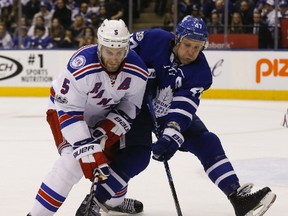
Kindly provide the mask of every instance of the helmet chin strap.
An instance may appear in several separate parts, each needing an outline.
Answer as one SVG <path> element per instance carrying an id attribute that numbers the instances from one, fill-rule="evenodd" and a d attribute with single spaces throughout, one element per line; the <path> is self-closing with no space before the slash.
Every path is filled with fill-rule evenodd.
<path id="1" fill-rule="evenodd" d="M 175 46 L 174 45 L 172 52 L 173 50 L 174 60 L 173 61 L 178 65 L 182 64 L 182 63 L 179 58 L 177 54 L 177 48 L 178 50 L 177 44 L 178 44 L 180 43 L 176 43 Z"/>

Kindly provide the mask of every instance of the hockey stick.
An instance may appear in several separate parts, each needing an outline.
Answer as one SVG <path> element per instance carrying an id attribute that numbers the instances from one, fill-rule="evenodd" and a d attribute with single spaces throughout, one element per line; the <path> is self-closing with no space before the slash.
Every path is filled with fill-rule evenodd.
<path id="1" fill-rule="evenodd" d="M 284 115 L 283 123 L 281 123 L 283 127 L 284 127 L 288 128 L 288 109 L 287 107 L 287 111 Z"/>
<path id="2" fill-rule="evenodd" d="M 179 202 L 175 188 L 169 165 L 167 160 L 165 160 L 163 161 L 165 169 L 169 184 L 172 194 L 176 208 L 178 216 L 182 216 L 183 215 L 181 210 Z M 153 107 L 152 100 L 152 96 L 150 95 L 148 95 L 148 104 L 147 104 L 154 124 L 155 134 L 157 139 L 159 139 L 160 135 L 159 126 L 157 122 L 156 116 Z"/>
<path id="3" fill-rule="evenodd" d="M 82 202 L 80 206 L 77 210 L 75 216 L 91 216 L 91 206 L 93 202 L 94 194 L 94 193 L 96 189 L 99 178 L 99 175 L 96 174 L 91 186 L 90 191 L 90 192 L 85 198 Z"/>

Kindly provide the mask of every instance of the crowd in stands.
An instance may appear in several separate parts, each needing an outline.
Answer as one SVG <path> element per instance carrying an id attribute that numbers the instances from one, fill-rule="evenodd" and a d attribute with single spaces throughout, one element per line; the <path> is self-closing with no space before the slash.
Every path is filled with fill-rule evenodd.
<path id="1" fill-rule="evenodd" d="M 72 49 L 96 42 L 96 33 L 99 26 L 104 19 L 122 19 L 128 24 L 128 16 L 129 0 L 1 0 L 0 3 L 0 49 L 46 49 L 59 48 Z M 276 11 L 278 19 L 288 18 L 288 0 L 279 0 L 279 7 L 276 8 L 274 0 L 228 0 L 228 33 L 246 33 L 259 35 L 259 48 L 273 48 L 275 33 L 275 17 Z M 193 16 L 202 18 L 207 24 L 208 30 L 210 34 L 224 33 L 225 0 L 178 0 L 178 4 L 177 8 L 179 21 L 188 14 Z M 155 13 L 163 18 L 163 28 L 169 31 L 173 30 L 174 22 L 174 0 L 155 0 Z M 136 3 L 141 2 L 142 6 L 148 5 L 151 0 L 133 0 L 133 19 L 139 17 L 139 7 Z M 281 22 L 279 22 L 278 40 L 281 41 Z M 19 1 L 21 2 L 21 8 L 19 8 Z"/>
<path id="2" fill-rule="evenodd" d="M 87 44 L 96 43 L 96 33 L 98 28 L 104 19 L 122 19 L 128 24 L 128 0 L 0 0 L 0 49 L 40 49 L 63 48 L 77 48 Z M 19 2 L 21 2 L 21 8 L 19 8 Z"/>
<path id="3" fill-rule="evenodd" d="M 282 31 L 286 31 L 286 40 L 288 41 L 288 28 L 281 28 L 281 19 L 288 19 L 288 0 L 280 0 L 277 8 L 275 4 L 274 0 L 228 0 L 228 16 L 227 20 L 228 24 L 228 34 L 258 34 L 259 40 L 259 48 L 274 48 L 275 30 L 275 16 L 277 13 L 278 25 L 278 40 L 281 43 Z M 225 15 L 225 0 L 179 0 L 177 9 L 178 15 L 178 21 L 187 15 L 190 15 L 201 18 L 206 22 L 209 34 L 220 34 L 224 33 Z M 175 8 L 173 0 L 158 0 L 154 12 L 161 16 L 164 15 L 163 28 L 172 31 L 174 24 L 174 12 Z M 280 43 L 279 44 L 279 48 L 283 48 Z"/>

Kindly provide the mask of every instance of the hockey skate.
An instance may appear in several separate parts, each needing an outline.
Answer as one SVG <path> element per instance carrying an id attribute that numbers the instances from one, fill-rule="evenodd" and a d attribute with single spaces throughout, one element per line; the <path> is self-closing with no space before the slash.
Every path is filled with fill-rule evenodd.
<path id="1" fill-rule="evenodd" d="M 271 206 L 275 200 L 277 196 L 273 193 L 272 193 L 270 188 L 266 187 L 254 193 L 250 193 L 253 186 L 254 185 L 250 183 L 242 186 L 229 196 L 228 197 L 234 208 L 236 215 L 237 216 L 261 216 L 265 214 L 265 213 Z"/>
<path id="2" fill-rule="evenodd" d="M 83 201 L 77 211 L 75 215 L 76 216 L 101 216 L 100 209 L 100 208 L 96 201 L 96 197 L 95 199 L 93 195 L 93 197 L 89 194 L 88 194 Z"/>
<path id="3" fill-rule="evenodd" d="M 111 211 L 112 212 L 122 213 L 131 214 L 135 214 L 139 213 L 143 211 L 143 203 L 137 200 L 126 198 L 124 200 L 122 204 L 118 206 L 114 207 L 99 203 L 97 199 L 94 196 L 92 202 L 91 200 L 91 196 L 87 194 L 84 200 L 81 204 L 77 211 L 75 216 L 101 216 L 100 211 L 100 209 L 107 213 Z"/>
<path id="4" fill-rule="evenodd" d="M 135 214 L 139 213 L 143 211 L 143 203 L 137 200 L 128 198 L 125 198 L 122 204 L 114 207 L 111 207 L 107 205 L 103 205 L 105 206 L 107 210 L 106 212 L 108 212 L 110 211 L 122 213 Z"/>

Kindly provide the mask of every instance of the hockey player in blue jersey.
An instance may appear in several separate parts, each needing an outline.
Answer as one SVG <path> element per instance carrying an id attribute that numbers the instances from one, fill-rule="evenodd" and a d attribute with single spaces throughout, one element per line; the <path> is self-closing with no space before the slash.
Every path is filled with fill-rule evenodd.
<path id="1" fill-rule="evenodd" d="M 122 212 L 138 212 L 143 210 L 143 204 L 137 200 L 125 198 L 128 181 L 144 169 L 148 165 L 151 155 L 151 148 L 138 146 L 127 149 L 120 139 L 121 136 L 129 131 L 132 123 L 140 109 L 148 77 L 147 67 L 141 59 L 134 51 L 129 49 L 130 34 L 123 20 L 105 20 L 98 30 L 98 45 L 91 45 L 80 48 L 70 59 L 65 70 L 52 84 L 49 108 L 47 112 L 47 119 L 53 134 L 56 145 L 61 156 L 41 184 L 29 215 L 34 216 L 50 216 L 55 214 L 67 197 L 73 186 L 79 182 L 83 175 L 88 179 L 97 183 L 97 189 L 94 197 L 103 204 L 109 199 L 111 208 L 116 209 Z M 89 210 L 94 216 L 100 216 L 99 210 L 95 204 L 94 208 Z M 130 165 L 140 160 L 143 167 L 135 167 Z M 80 209 L 75 215 L 81 215 L 85 209 Z"/>
<path id="2" fill-rule="evenodd" d="M 131 38 L 131 48 L 138 53 L 152 73 L 148 82 L 146 93 L 152 95 L 152 112 L 154 112 L 162 134 L 156 143 L 152 145 L 153 155 L 154 159 L 160 161 L 169 160 L 179 150 L 194 154 L 200 161 L 206 173 L 210 179 L 228 198 L 233 205 L 236 216 L 242 216 L 255 215 L 259 216 L 264 214 L 275 200 L 277 196 L 271 192 L 270 188 L 266 187 L 254 193 L 250 193 L 253 184 L 247 184 L 240 186 L 238 178 L 227 156 L 217 135 L 209 131 L 196 113 L 199 105 L 202 93 L 212 85 L 212 76 L 211 71 L 204 54 L 202 51 L 207 46 L 208 36 L 206 25 L 202 19 L 193 18 L 192 16 L 186 16 L 177 26 L 175 35 L 160 29 L 153 29 L 141 31 L 134 33 Z"/>

